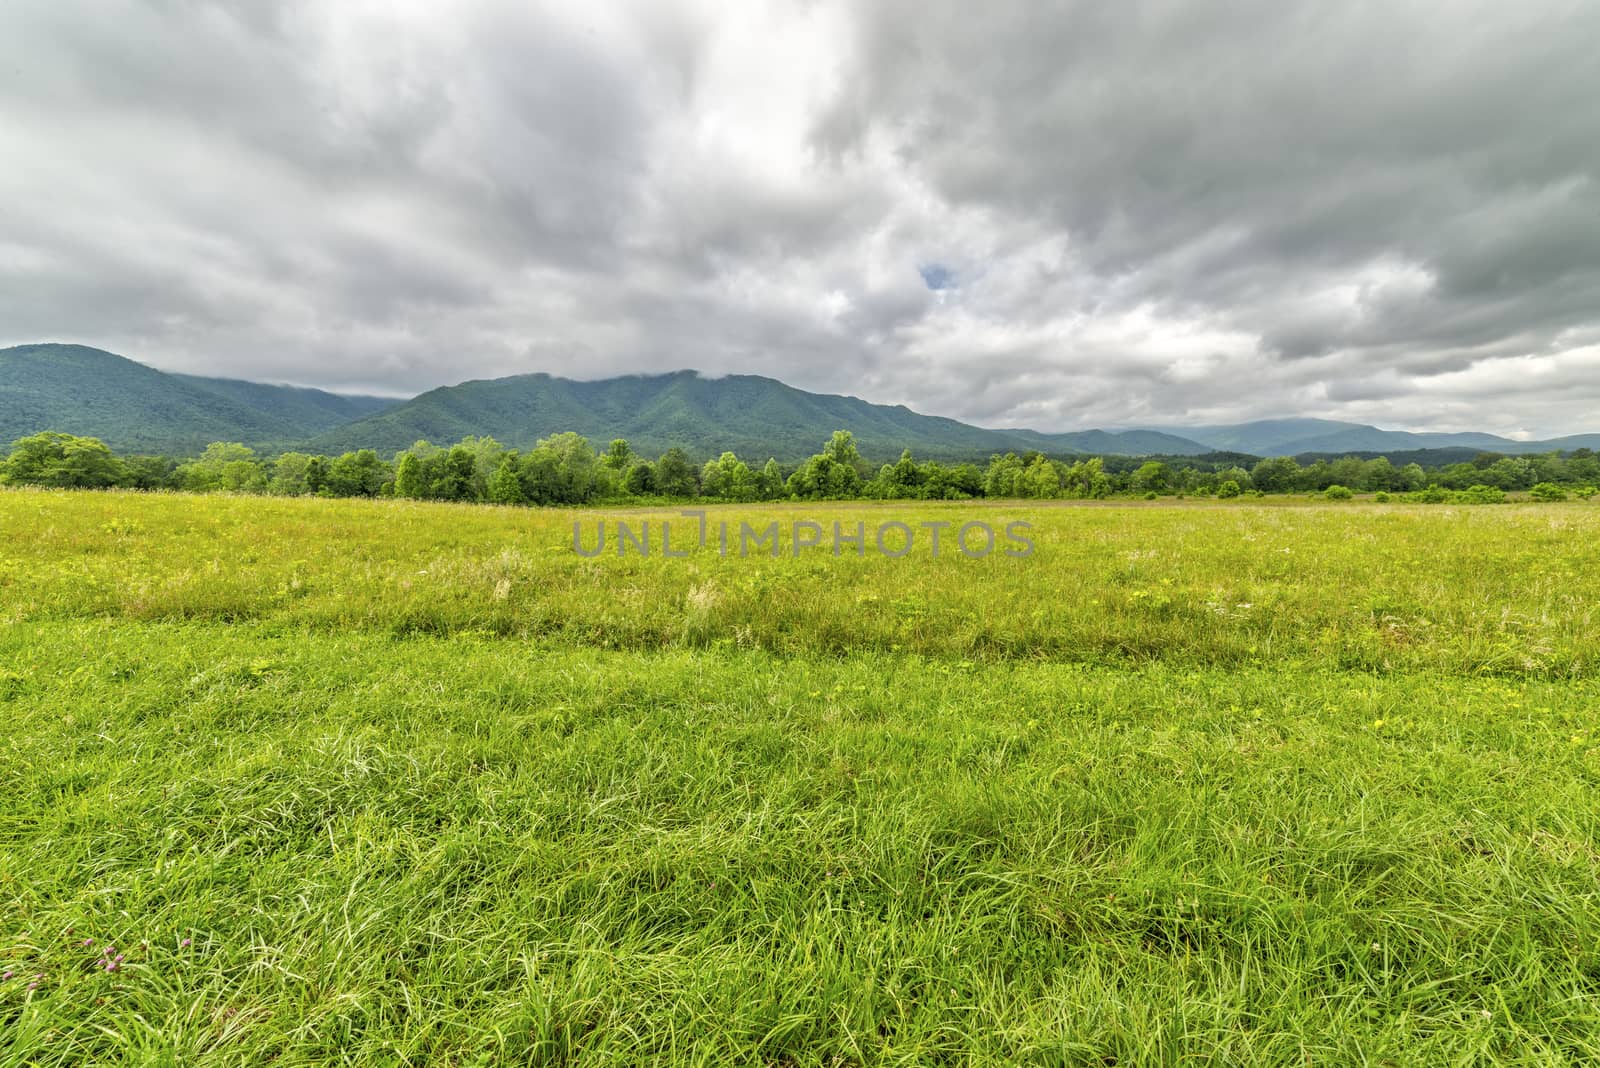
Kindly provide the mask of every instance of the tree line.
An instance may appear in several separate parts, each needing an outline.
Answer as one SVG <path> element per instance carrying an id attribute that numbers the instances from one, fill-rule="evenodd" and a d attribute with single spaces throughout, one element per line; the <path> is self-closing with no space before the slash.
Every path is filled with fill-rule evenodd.
<path id="1" fill-rule="evenodd" d="M 1263 459 L 1248 466 L 1227 459 L 1183 458 L 1132 460 L 1124 457 L 1056 459 L 1037 452 L 996 454 L 984 465 L 917 460 L 906 449 L 897 461 L 873 468 L 861 456 L 851 432 L 840 430 L 810 458 L 787 469 L 774 458 L 754 467 L 728 451 L 699 465 L 681 448 L 671 448 L 653 460 L 639 455 L 620 437 L 599 453 L 577 433 L 554 434 L 526 450 L 510 449 L 487 437 L 469 437 L 447 447 L 421 441 L 387 459 L 367 448 L 332 457 L 290 451 L 266 458 L 240 443 L 214 443 L 192 460 L 148 455 L 119 456 L 98 439 L 48 431 L 18 439 L 0 469 L 0 483 L 68 488 L 120 488 L 303 496 L 376 497 L 534 505 L 574 505 L 608 501 L 706 498 L 720 501 L 1021 498 L 1038 499 L 1186 496 L 1236 496 L 1317 492 L 1334 499 L 1362 492 L 1426 501 L 1454 500 L 1491 502 L 1521 490 L 1543 499 L 1594 495 L 1600 482 L 1600 458 L 1590 450 L 1516 457 L 1485 453 L 1473 461 L 1426 469 L 1414 462 L 1397 468 L 1385 458 L 1320 460 L 1305 466 L 1288 457 Z"/>

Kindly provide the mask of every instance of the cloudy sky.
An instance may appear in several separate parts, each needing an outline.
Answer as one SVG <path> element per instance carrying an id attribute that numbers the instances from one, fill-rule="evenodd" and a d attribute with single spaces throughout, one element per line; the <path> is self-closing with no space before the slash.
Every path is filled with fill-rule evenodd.
<path id="1" fill-rule="evenodd" d="M 1485 429 L 1526 436 L 1600 428 L 1600 4 L 1585 1 L 1247 0 L 1238 3 L 897 0 L 652 0 L 550 4 L 527 0 L 236 0 L 0 0 L 0 344 L 56 339 L 98 345 L 167 369 L 395 393 L 536 369 L 580 378 L 676 369 L 755 373 L 985 424 L 1060 429 L 1318 414 L 1406 428 Z"/>

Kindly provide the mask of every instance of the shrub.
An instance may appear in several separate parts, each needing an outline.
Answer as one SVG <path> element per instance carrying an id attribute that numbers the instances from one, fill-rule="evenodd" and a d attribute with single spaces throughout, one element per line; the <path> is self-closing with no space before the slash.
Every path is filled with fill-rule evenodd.
<path id="1" fill-rule="evenodd" d="M 1463 491 L 1458 495 L 1458 499 L 1465 503 L 1486 504 L 1502 503 L 1507 499 L 1504 491 L 1499 488 L 1482 484 L 1476 484 Z"/>
<path id="2" fill-rule="evenodd" d="M 1566 491 L 1556 484 L 1548 482 L 1541 482 L 1533 486 L 1530 491 L 1530 497 L 1535 500 L 1542 501 L 1562 501 L 1567 499 Z"/>
<path id="3" fill-rule="evenodd" d="M 1389 503 L 1391 499 L 1390 494 L 1386 491 L 1378 491 L 1374 497 L 1374 501 L 1378 503 Z"/>
<path id="4" fill-rule="evenodd" d="M 1241 490 L 1239 484 L 1235 481 L 1230 479 L 1222 482 L 1218 487 L 1216 493 L 1216 497 L 1226 499 L 1240 497 Z"/>
<path id="5" fill-rule="evenodd" d="M 1324 493 L 1325 498 L 1329 500 L 1349 500 L 1353 498 L 1353 493 L 1349 488 L 1335 484 L 1328 487 Z"/>

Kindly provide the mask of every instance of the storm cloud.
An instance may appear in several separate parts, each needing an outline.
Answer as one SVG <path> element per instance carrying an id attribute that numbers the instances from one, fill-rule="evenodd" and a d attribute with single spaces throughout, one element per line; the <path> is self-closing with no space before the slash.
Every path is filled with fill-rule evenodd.
<path id="1" fill-rule="evenodd" d="M 1258 2 L 1016 3 L 650 0 L 588 4 L 145 0 L 5 0 L 0 14 L 0 344 L 58 339 L 99 345 L 166 369 L 400 394 L 469 379 L 540 370 L 584 379 L 637 371 L 747 372 L 982 423 L 1053 429 L 1315 415 L 1417 429 L 1473 429 L 1539 435 L 1600 429 L 1600 106 L 1600 9 L 1589 3 Z"/>

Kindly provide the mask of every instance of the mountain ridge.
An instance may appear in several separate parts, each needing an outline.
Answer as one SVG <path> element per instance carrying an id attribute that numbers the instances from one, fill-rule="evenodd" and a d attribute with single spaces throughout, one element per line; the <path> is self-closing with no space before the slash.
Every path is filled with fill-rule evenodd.
<path id="1" fill-rule="evenodd" d="M 241 441 L 259 449 L 340 452 L 367 447 L 390 455 L 423 438 L 443 445 L 473 434 L 521 448 L 559 431 L 576 430 L 599 447 L 622 436 L 641 454 L 654 455 L 676 445 L 701 458 L 730 450 L 756 462 L 770 456 L 790 463 L 814 452 L 834 429 L 851 429 L 864 456 L 876 461 L 891 460 L 907 447 L 920 458 L 947 460 L 981 459 L 996 453 L 1036 450 L 1056 455 L 1190 456 L 1218 452 L 1264 456 L 1395 452 L 1464 448 L 1515 454 L 1600 447 L 1600 433 L 1521 443 L 1491 434 L 1394 431 L 1337 420 L 1298 418 L 1188 427 L 1139 427 L 1049 433 L 1025 428 L 988 428 L 847 395 L 812 393 L 763 376 L 740 374 L 712 377 L 688 370 L 580 381 L 540 372 L 439 386 L 408 399 L 341 394 L 301 387 L 165 372 L 116 354 L 81 345 L 49 343 L 0 348 L 0 445 L 44 429 L 98 437 L 119 450 L 196 454 L 212 441 Z"/>

